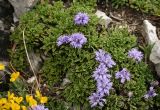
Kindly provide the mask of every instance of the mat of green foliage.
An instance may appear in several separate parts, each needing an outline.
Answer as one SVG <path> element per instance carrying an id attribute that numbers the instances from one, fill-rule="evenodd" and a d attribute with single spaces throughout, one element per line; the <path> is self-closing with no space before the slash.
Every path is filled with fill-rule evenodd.
<path id="1" fill-rule="evenodd" d="M 11 41 L 17 43 L 15 51 L 10 51 L 11 61 L 14 66 L 19 70 L 23 72 L 28 70 L 29 65 L 27 60 L 23 43 L 22 31 L 24 30 L 27 48 L 28 48 L 28 51 L 33 51 L 40 54 L 45 52 L 47 55 L 47 59 L 45 59 L 41 70 L 38 74 L 42 79 L 41 84 L 46 83 L 49 87 L 50 92 L 46 93 L 50 99 L 48 105 L 51 110 L 69 110 L 74 108 L 76 110 L 93 110 L 90 106 L 88 98 L 96 89 L 96 84 L 92 77 L 93 72 L 98 64 L 95 60 L 95 51 L 99 49 L 103 49 L 111 54 L 113 58 L 117 65 L 109 71 L 112 76 L 113 87 L 114 89 L 110 91 L 110 95 L 105 97 L 107 101 L 103 109 L 104 110 L 145 110 L 153 107 L 154 106 L 159 107 L 160 96 L 155 97 L 148 100 L 144 100 L 143 96 L 147 91 L 149 87 L 151 82 L 155 80 L 155 79 L 147 64 L 143 61 L 139 63 L 137 63 L 127 58 L 127 52 L 132 48 L 137 46 L 137 38 L 129 33 L 128 34 L 127 29 L 118 29 L 118 28 L 107 30 L 102 27 L 100 34 L 97 30 L 97 27 L 99 19 L 94 15 L 95 11 L 94 7 L 80 3 L 76 2 L 72 4 L 70 8 L 65 8 L 62 2 L 55 2 L 54 5 L 49 4 L 45 3 L 45 4 L 36 6 L 33 10 L 27 13 L 21 17 L 19 25 L 11 36 Z M 67 34 L 75 33 L 76 32 L 82 32 L 86 37 L 88 42 L 80 49 L 73 48 L 69 45 L 63 45 L 59 48 L 56 44 L 57 39 L 60 35 Z M 115 72 L 119 70 L 124 67 L 128 68 L 132 76 L 131 80 L 125 83 L 126 84 L 121 84 L 115 77 Z M 74 17 L 78 12 L 85 12 L 89 14 L 90 20 L 87 26 L 76 26 L 73 21 Z M 64 78 L 70 79 L 70 83 L 64 86 L 62 83 Z M 129 92 L 133 92 L 133 96 L 129 99 L 127 93 Z M 28 72 L 27 76 L 32 76 L 32 74 Z M 158 87 L 156 91 L 158 94 Z"/>
<path id="2" fill-rule="evenodd" d="M 160 0 L 111 0 L 113 6 L 119 7 L 122 6 L 126 5 L 127 6 L 134 8 L 138 10 L 142 10 L 140 11 L 145 12 L 152 14 L 160 16 L 160 7 L 159 9 L 160 5 Z"/>

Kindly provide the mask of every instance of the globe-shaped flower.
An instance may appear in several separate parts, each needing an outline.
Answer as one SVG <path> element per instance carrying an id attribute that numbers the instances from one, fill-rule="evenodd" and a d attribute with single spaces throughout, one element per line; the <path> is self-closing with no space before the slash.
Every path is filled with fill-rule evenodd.
<path id="1" fill-rule="evenodd" d="M 133 58 L 133 59 L 139 62 L 140 61 L 143 59 L 143 55 L 142 52 L 138 51 L 138 49 L 134 48 L 133 48 L 128 52 L 128 56 L 129 58 Z"/>
<path id="2" fill-rule="evenodd" d="M 94 93 L 90 96 L 89 97 L 89 101 L 91 105 L 91 107 L 94 107 L 99 105 L 99 106 L 103 107 L 105 102 L 107 101 L 101 97 L 100 94 L 96 93 Z"/>
<path id="3" fill-rule="evenodd" d="M 102 97 L 106 95 L 109 95 L 109 92 L 112 87 L 113 83 L 109 81 L 111 80 L 110 79 L 105 77 L 103 80 L 101 80 L 97 81 L 97 91 Z"/>
<path id="4" fill-rule="evenodd" d="M 107 75 L 108 70 L 106 66 L 104 64 L 100 64 L 96 69 L 97 70 L 93 71 L 93 73 L 92 77 L 94 77 L 94 79 L 98 81 L 99 80 L 103 80 L 106 76 L 106 78 L 110 78 L 112 76 L 108 74 Z"/>
<path id="5" fill-rule="evenodd" d="M 69 43 L 69 36 L 63 35 L 61 36 L 57 39 L 57 46 L 61 46 L 63 44 Z"/>
<path id="6" fill-rule="evenodd" d="M 106 65 L 106 67 L 111 68 L 115 65 L 117 64 L 112 60 L 112 56 L 108 53 L 107 54 L 104 50 L 100 49 L 99 50 L 95 52 L 96 56 L 96 59 L 97 61 Z"/>
<path id="7" fill-rule="evenodd" d="M 71 35 L 70 40 L 70 45 L 75 48 L 82 48 L 83 45 L 87 42 L 87 38 L 81 33 L 75 33 Z"/>
<path id="8" fill-rule="evenodd" d="M 85 13 L 79 12 L 79 13 L 75 15 L 74 20 L 75 24 L 80 25 L 86 25 L 87 24 L 89 20 L 89 16 Z"/>
<path id="9" fill-rule="evenodd" d="M 152 87 L 150 87 L 149 92 L 148 90 L 147 94 L 144 95 L 144 98 L 147 99 L 153 97 L 154 97 L 158 94 L 156 94 L 154 88 Z"/>
<path id="10" fill-rule="evenodd" d="M 122 69 L 122 70 L 116 73 L 116 79 L 121 79 L 121 81 L 119 82 L 124 83 L 125 81 L 129 81 L 131 76 L 127 69 L 125 68 Z"/>

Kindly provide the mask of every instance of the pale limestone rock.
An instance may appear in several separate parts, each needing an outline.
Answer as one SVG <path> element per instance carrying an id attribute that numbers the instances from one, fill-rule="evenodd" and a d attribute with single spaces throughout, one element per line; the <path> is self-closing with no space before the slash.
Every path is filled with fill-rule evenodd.
<path id="1" fill-rule="evenodd" d="M 32 8 L 34 5 L 35 7 L 35 4 L 40 0 L 7 0 L 10 2 L 14 9 L 14 13 L 15 12 L 13 16 L 14 16 L 14 17 L 15 23 L 21 15 Z"/>
<path id="2" fill-rule="evenodd" d="M 160 40 L 156 41 L 154 46 L 153 47 L 151 51 L 150 57 L 150 61 L 151 61 L 155 64 L 159 64 L 160 62 Z"/>
<path id="3" fill-rule="evenodd" d="M 143 35 L 146 39 L 146 40 L 149 45 L 153 45 L 158 39 L 156 32 L 156 27 L 151 24 L 148 20 L 144 20 L 143 23 Z"/>
<path id="4" fill-rule="evenodd" d="M 37 77 L 33 76 L 27 80 L 27 83 L 32 83 L 37 79 L 35 78 Z"/>
<path id="5" fill-rule="evenodd" d="M 105 26 L 105 28 L 108 28 L 109 23 L 113 20 L 109 17 L 103 12 L 99 10 L 96 10 L 98 11 L 94 14 L 96 14 L 98 18 L 100 18 L 99 24 L 100 22 L 100 24 Z"/>
<path id="6" fill-rule="evenodd" d="M 150 56 L 150 61 L 152 61 L 155 65 L 155 69 L 157 73 L 157 74 L 160 78 L 160 40 L 158 40 L 155 44 L 153 48 L 152 49 Z"/>
<path id="7" fill-rule="evenodd" d="M 160 77 L 160 41 L 157 36 L 156 31 L 156 27 L 151 24 L 148 20 L 144 20 L 143 23 L 143 35 L 146 39 L 146 40 L 149 45 L 153 45 L 153 47 L 151 51 L 150 58 L 149 58 L 151 62 L 153 62 L 155 66 L 156 71 L 158 76 Z"/>
<path id="8" fill-rule="evenodd" d="M 33 52 L 29 52 L 28 54 L 30 59 L 30 61 L 32 65 L 33 69 L 36 73 L 39 72 L 40 68 L 41 69 L 43 62 L 41 58 L 41 55 L 32 51 Z M 31 68 L 30 69 L 31 71 Z"/>
<path id="9" fill-rule="evenodd" d="M 160 63 L 158 64 L 156 64 L 155 67 L 156 71 L 158 76 L 160 77 Z"/>

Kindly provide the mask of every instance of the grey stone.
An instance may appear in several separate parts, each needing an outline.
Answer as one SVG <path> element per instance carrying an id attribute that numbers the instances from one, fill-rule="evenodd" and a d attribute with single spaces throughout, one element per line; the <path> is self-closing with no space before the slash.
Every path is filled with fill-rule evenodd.
<path id="1" fill-rule="evenodd" d="M 158 39 L 156 32 L 156 27 L 151 24 L 148 20 L 144 20 L 143 23 L 143 32 L 142 33 L 144 37 L 145 37 L 147 42 L 149 45 L 153 45 Z"/>
<path id="2" fill-rule="evenodd" d="M 0 30 L 4 30 L 4 24 L 2 20 L 0 20 Z"/>
<path id="3" fill-rule="evenodd" d="M 155 67 L 156 71 L 158 76 L 160 77 L 160 63 L 158 64 L 156 64 Z"/>
<path id="4" fill-rule="evenodd" d="M 41 58 L 40 54 L 36 53 L 32 51 L 33 52 L 30 52 L 28 53 L 30 60 L 31 63 L 34 71 L 37 73 L 38 73 L 42 66 L 43 62 Z M 31 68 L 30 67 L 30 69 L 31 69 Z"/>
<path id="5" fill-rule="evenodd" d="M 98 18 L 100 18 L 99 24 L 100 22 L 100 24 L 105 26 L 105 28 L 108 28 L 108 26 L 112 20 L 110 17 L 109 17 L 103 12 L 99 10 L 97 10 L 96 13 L 95 13 Z"/>
<path id="6" fill-rule="evenodd" d="M 152 61 L 155 65 L 155 69 L 157 73 L 157 74 L 160 78 L 160 40 L 156 41 L 156 42 L 154 46 L 151 51 L 150 57 L 150 61 Z"/>
<path id="7" fill-rule="evenodd" d="M 156 31 L 156 27 L 151 24 L 148 20 L 144 20 L 143 23 L 143 35 L 146 39 L 146 40 L 149 45 L 153 45 L 153 47 L 151 51 L 150 58 L 149 56 L 150 61 L 154 63 L 156 72 L 157 72 L 157 74 L 160 78 L 160 41 L 157 36 Z"/>
<path id="8" fill-rule="evenodd" d="M 27 80 L 27 83 L 32 83 L 37 79 L 35 78 L 37 77 L 33 76 Z"/>
<path id="9" fill-rule="evenodd" d="M 14 8 L 15 16 L 14 14 L 15 18 L 19 18 L 22 14 L 29 10 L 36 5 L 36 3 L 40 0 L 8 0 Z"/>
<path id="10" fill-rule="evenodd" d="M 155 64 L 156 64 L 160 63 L 160 40 L 156 41 L 151 51 L 150 57 L 150 61 L 151 61 Z"/>
<path id="11" fill-rule="evenodd" d="M 64 78 L 62 84 L 62 86 L 64 86 L 72 82 L 67 78 Z"/>

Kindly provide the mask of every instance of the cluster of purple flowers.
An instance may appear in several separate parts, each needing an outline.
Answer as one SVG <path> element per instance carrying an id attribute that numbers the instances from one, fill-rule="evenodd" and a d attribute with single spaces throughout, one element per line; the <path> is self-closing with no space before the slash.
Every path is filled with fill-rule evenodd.
<path id="1" fill-rule="evenodd" d="M 123 83 L 126 81 L 129 81 L 131 76 L 129 72 L 126 68 L 123 68 L 123 69 L 115 74 L 116 75 L 116 79 L 120 79 L 120 82 Z M 132 48 L 132 49 L 128 51 L 128 57 L 133 59 L 138 62 L 139 62 L 143 59 L 143 55 L 142 52 L 138 51 L 136 48 Z"/>
<path id="2" fill-rule="evenodd" d="M 124 83 L 125 81 L 129 81 L 131 76 L 127 69 L 125 68 L 122 69 L 122 70 L 116 73 L 116 79 L 121 79 L 121 81 L 119 82 Z"/>
<path id="3" fill-rule="evenodd" d="M 155 93 L 154 87 L 150 87 L 148 92 L 144 95 L 144 98 L 147 99 L 153 97 L 154 97 L 158 94 Z"/>
<path id="4" fill-rule="evenodd" d="M 69 36 L 65 35 L 60 36 L 57 40 L 57 46 L 60 46 L 64 44 L 70 43 L 70 45 L 74 48 L 82 48 L 83 45 L 87 42 L 87 38 L 81 33 L 75 33 Z M 89 21 L 89 15 L 88 17 L 87 13 L 84 13 L 80 12 L 76 14 L 74 18 L 74 20 L 75 24 L 80 25 L 86 25 Z"/>
<path id="5" fill-rule="evenodd" d="M 63 44 L 71 43 L 69 44 L 74 48 L 82 48 L 83 45 L 87 42 L 87 38 L 81 33 L 75 33 L 70 36 L 63 35 L 58 38 L 57 41 L 57 46 L 61 46 Z"/>
<path id="6" fill-rule="evenodd" d="M 111 75 L 107 73 L 109 68 L 113 67 L 113 66 L 117 64 L 112 60 L 112 59 L 111 55 L 105 52 L 104 50 L 100 49 L 99 50 L 95 52 L 96 56 L 96 59 L 99 63 L 99 65 L 93 73 L 92 77 L 96 80 L 97 84 L 97 89 L 96 93 L 93 93 L 89 98 L 90 101 L 89 101 L 91 105 L 91 107 L 94 107 L 98 105 L 102 107 L 106 101 L 106 100 L 102 98 L 106 95 L 109 95 L 109 92 L 112 87 L 112 83 L 113 84 L 110 79 L 111 77 Z"/>
<path id="7" fill-rule="evenodd" d="M 128 57 L 131 58 L 132 58 L 138 62 L 139 62 L 143 59 L 143 55 L 142 52 L 138 51 L 138 49 L 134 48 L 132 48 L 128 53 Z"/>
<path id="8" fill-rule="evenodd" d="M 74 20 L 75 24 L 80 25 L 86 25 L 89 21 L 89 15 L 88 17 L 87 13 L 84 13 L 80 12 L 75 15 Z"/>

